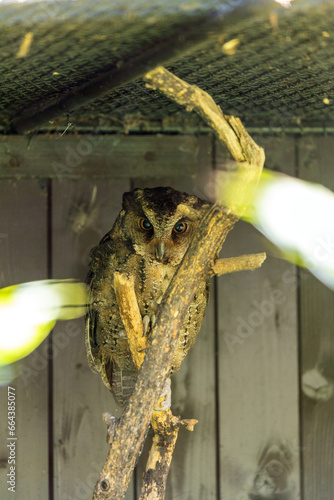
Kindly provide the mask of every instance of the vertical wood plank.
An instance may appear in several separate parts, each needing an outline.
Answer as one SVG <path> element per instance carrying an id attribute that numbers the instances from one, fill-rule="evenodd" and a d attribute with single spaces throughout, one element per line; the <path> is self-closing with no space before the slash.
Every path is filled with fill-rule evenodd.
<path id="1" fill-rule="evenodd" d="M 111 411 L 117 418 L 121 412 L 114 402 L 112 395 L 103 384 L 99 375 L 93 373 L 88 366 L 84 344 L 84 319 L 74 321 L 58 323 L 53 338 L 55 353 L 53 361 L 54 375 L 54 439 L 55 461 L 55 500 L 91 499 L 96 481 L 107 456 L 106 427 L 102 420 L 102 412 Z M 53 182 L 53 275 L 57 278 L 77 278 L 85 281 L 89 256 L 89 252 L 112 226 L 121 206 L 122 193 L 129 189 L 129 182 L 124 180 L 96 179 L 84 179 L 73 181 L 63 179 L 59 182 Z M 96 188 L 96 200 L 91 214 L 86 222 L 82 215 L 78 219 L 78 213 L 89 206 L 94 188 Z M 125 500 L 133 500 L 133 488 L 131 484 Z"/>
<path id="2" fill-rule="evenodd" d="M 19 363 L 19 375 L 10 385 L 15 388 L 16 398 L 16 455 L 15 459 L 16 485 L 15 494 L 7 490 L 8 459 L 7 400 L 7 387 L 0 387 L 0 420 L 1 424 L 0 467 L 1 498 L 5 500 L 14 498 L 24 498 L 28 500 L 48 499 L 48 416 L 47 403 L 48 399 L 47 372 L 48 359 L 47 354 L 47 340 L 38 349 Z M 0 184 L 0 287 L 33 280 L 43 279 L 47 278 L 47 237 L 46 196 L 45 183 L 33 180 L 16 182 L 11 180 L 2 180 Z"/>
<path id="3" fill-rule="evenodd" d="M 184 418 L 195 418 L 200 420 L 192 434 L 181 429 L 178 437 L 167 484 L 166 500 L 178 499 L 187 500 L 216 498 L 216 455 L 215 396 L 214 345 L 214 290 L 212 290 L 211 297 L 203 324 L 194 348 L 189 352 L 179 372 L 174 375 L 172 381 L 172 410 L 174 414 L 179 414 Z M 194 179 L 182 175 L 182 167 L 180 163 L 180 174 L 177 178 L 161 177 L 150 179 L 133 179 L 133 187 L 146 187 L 169 186 L 206 199 L 205 187 L 209 180 L 209 173 L 212 167 L 212 135 L 198 137 L 198 147 L 196 173 Z M 142 481 L 141 479 L 147 457 L 147 451 L 151 445 L 149 436 L 146 446 L 137 468 L 137 497 L 139 497 Z"/>
<path id="4" fill-rule="evenodd" d="M 279 491 L 286 498 L 299 499 L 298 359 L 297 326 L 296 272 L 294 266 L 269 256 L 262 268 L 251 272 L 240 272 L 218 278 L 218 324 L 219 386 L 220 494 L 219 498 L 241 500 L 261 498 L 275 498 Z M 254 228 L 240 221 L 229 235 L 222 251 L 224 257 L 268 250 Z M 295 147 L 293 139 L 274 139 L 254 138 L 257 142 L 265 147 L 268 168 L 277 169 L 293 174 L 295 166 Z M 218 146 L 217 164 L 218 168 L 227 160 L 225 154 Z"/>
<path id="5" fill-rule="evenodd" d="M 302 417 L 303 479 L 304 500 L 311 500 L 315 499 L 324 500 L 334 497 L 334 460 L 333 456 L 334 442 L 334 399 L 333 395 L 334 361 L 334 293 L 308 273 L 303 273 L 300 288 L 300 322 L 301 344 L 301 373 L 302 377 L 313 372 L 313 380 L 315 374 L 314 369 L 322 378 L 322 382 L 319 386 L 314 380 L 314 396 L 310 398 L 310 392 L 302 394 Z M 332 137 L 308 138 L 299 140 L 299 174 L 302 179 L 322 184 L 334 191 L 333 162 L 334 146 Z M 329 226 L 334 224 L 330 214 L 319 214 L 319 217 L 327 217 Z M 333 242 L 328 241 L 331 246 L 333 252 Z M 309 377 L 308 383 L 312 383 Z"/>

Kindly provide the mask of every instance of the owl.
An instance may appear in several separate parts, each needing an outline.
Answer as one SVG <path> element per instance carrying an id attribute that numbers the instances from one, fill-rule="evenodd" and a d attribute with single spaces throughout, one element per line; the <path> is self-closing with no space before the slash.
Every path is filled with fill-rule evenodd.
<path id="1" fill-rule="evenodd" d="M 198 226 L 204 209 L 209 207 L 209 203 L 198 198 L 168 187 L 158 187 L 133 190 L 124 194 L 122 208 L 112 228 L 102 239 L 98 246 L 92 249 L 87 280 L 90 290 L 91 300 L 86 319 L 86 349 L 89 364 L 93 371 L 100 372 L 103 382 L 113 393 L 116 403 L 123 407 L 131 394 L 136 380 L 137 371 L 133 363 L 124 327 L 120 316 L 113 285 L 115 271 L 134 276 L 135 291 L 139 307 L 143 320 L 144 332 L 148 337 L 154 325 L 157 311 L 172 278 L 178 268 Z M 171 372 L 178 370 L 188 351 L 194 344 L 203 319 L 208 300 L 209 288 L 207 280 L 203 279 L 189 307 L 182 328 L 172 365 Z M 185 204 L 190 210 L 181 209 Z"/>

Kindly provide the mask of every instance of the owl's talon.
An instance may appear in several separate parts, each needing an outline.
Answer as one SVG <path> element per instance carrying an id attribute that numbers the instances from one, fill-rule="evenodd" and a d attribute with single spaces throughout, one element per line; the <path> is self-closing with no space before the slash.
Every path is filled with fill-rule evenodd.
<path id="1" fill-rule="evenodd" d="M 143 336 L 145 336 L 147 334 L 150 324 L 151 321 L 149 315 L 145 315 L 143 318 Z"/>
<path id="2" fill-rule="evenodd" d="M 123 329 L 119 331 L 118 334 L 118 338 L 123 339 L 127 339 L 127 334 L 125 329 Z"/>
<path id="3" fill-rule="evenodd" d="M 146 353 L 146 348 L 145 348 L 141 350 L 138 350 L 139 353 Z"/>
<path id="4" fill-rule="evenodd" d="M 153 329 L 156 323 L 156 317 L 154 313 L 151 317 L 151 329 Z"/>

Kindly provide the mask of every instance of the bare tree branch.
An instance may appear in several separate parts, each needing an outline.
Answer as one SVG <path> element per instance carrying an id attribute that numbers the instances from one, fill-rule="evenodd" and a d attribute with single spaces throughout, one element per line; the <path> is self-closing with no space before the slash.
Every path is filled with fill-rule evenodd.
<path id="1" fill-rule="evenodd" d="M 217 253 L 237 219 L 235 216 L 227 215 L 220 206 L 214 205 L 201 221 L 197 232 L 181 264 L 168 288 L 164 302 L 161 306 L 157 318 L 157 322 L 151 334 L 146 355 L 138 376 L 133 393 L 120 419 L 115 425 L 114 438 L 110 445 L 108 457 L 98 480 L 94 494 L 94 499 L 108 499 L 118 500 L 124 497 L 134 466 L 141 451 L 143 442 L 147 433 L 154 404 L 160 394 L 171 365 L 179 334 L 188 308 L 200 282 L 210 271 L 214 264 Z"/>
<path id="2" fill-rule="evenodd" d="M 143 485 L 140 500 L 159 500 L 165 497 L 166 482 L 172 458 L 173 453 L 178 435 L 180 422 L 179 419 L 172 414 L 171 410 L 165 410 L 163 419 L 159 416 L 158 412 L 154 412 L 151 421 L 152 427 L 154 431 L 154 435 L 151 449 L 149 455 L 143 480 Z"/>
<path id="3" fill-rule="evenodd" d="M 154 433 L 152 445 L 148 459 L 142 489 L 141 500 L 159 500 L 164 499 L 167 479 L 180 425 L 184 426 L 189 430 L 193 430 L 197 420 L 182 420 L 178 417 L 174 417 L 170 409 L 170 379 L 167 379 L 167 393 L 161 395 L 152 413 L 151 423 Z M 115 272 L 114 277 L 114 287 L 121 318 L 125 328 L 133 361 L 139 371 L 145 356 L 147 337 L 143 336 L 143 326 L 135 291 L 133 276 L 129 276 L 123 273 Z M 111 444 L 114 438 L 116 420 L 110 413 L 104 413 L 103 418 L 107 426 L 107 441 Z M 166 408 L 166 399 L 168 399 Z"/>
<path id="4" fill-rule="evenodd" d="M 224 189 L 223 193 L 216 192 L 218 200 L 222 198 L 227 211 L 236 214 L 241 215 L 247 207 L 256 187 L 261 174 L 265 159 L 264 150 L 255 143 L 243 126 L 239 118 L 232 116 L 225 115 L 209 94 L 199 88 L 195 85 L 191 85 L 180 79 L 161 66 L 146 74 L 144 79 L 148 82 L 148 86 L 159 90 L 179 104 L 185 106 L 188 111 L 194 111 L 199 114 L 215 133 L 221 143 L 226 145 L 236 164 L 236 170 L 227 176 L 225 182 L 231 184 L 237 179 L 237 197 L 234 189 Z"/>
<path id="5" fill-rule="evenodd" d="M 144 336 L 142 319 L 135 293 L 134 280 L 134 276 L 127 276 L 126 274 L 115 272 L 114 275 L 114 287 L 121 318 L 126 331 L 130 350 L 132 355 L 132 359 L 138 371 L 141 366 L 145 355 L 144 351 L 147 343 L 147 337 Z"/>
<path id="6" fill-rule="evenodd" d="M 236 162 L 241 163 L 245 162 L 255 167 L 264 163 L 264 150 L 258 146 L 249 135 L 241 123 L 240 119 L 232 116 L 224 115 L 220 108 L 214 101 L 210 95 L 195 85 L 191 85 L 180 79 L 161 66 L 145 74 L 144 79 L 148 82 L 148 86 L 161 91 L 167 96 L 179 104 L 185 106 L 188 111 L 195 110 L 215 132 L 219 140 L 226 145 L 232 156 Z"/>
<path id="7" fill-rule="evenodd" d="M 187 311 L 200 282 L 212 273 L 215 268 L 216 259 L 228 233 L 233 227 L 238 218 L 231 200 L 225 208 L 216 203 L 204 214 L 197 231 L 184 257 L 169 286 L 158 312 L 156 324 L 150 335 L 146 354 L 138 375 L 134 390 L 120 419 L 116 421 L 109 415 L 105 415 L 110 445 L 109 453 L 95 488 L 94 500 L 110 499 L 117 500 L 124 497 L 132 472 L 142 448 L 147 433 L 155 402 L 159 398 L 162 388 L 169 373 L 178 339 Z M 195 86 L 191 86 L 179 79 L 163 68 L 159 68 L 145 75 L 145 79 L 153 87 L 161 90 L 173 100 L 199 113 L 214 130 L 222 142 L 226 143 L 234 159 L 246 169 L 245 183 L 240 194 L 245 200 L 245 206 L 249 197 L 249 191 L 253 189 L 259 179 L 264 161 L 264 152 L 253 141 L 237 118 L 225 116 L 209 95 Z M 149 461 L 147 475 L 153 464 L 161 464 L 163 468 L 162 480 L 165 484 L 180 422 L 176 425 L 175 417 L 167 410 L 164 417 L 152 422 L 158 428 Z M 146 477 L 143 493 L 152 500 L 163 498 L 165 486 L 159 491 L 157 477 L 152 482 Z M 229 268 L 232 264 L 225 261 L 224 265 L 219 264 L 216 269 Z M 162 456 L 165 449 L 170 449 L 164 460 Z M 137 339 L 133 342 L 131 350 L 135 350 Z M 157 496 L 150 497 L 146 495 L 153 493 Z M 185 424 L 191 427 L 192 422 Z M 159 412 L 153 412 L 154 417 Z"/>
<path id="8" fill-rule="evenodd" d="M 214 274 L 218 275 L 218 276 L 238 271 L 249 270 L 253 270 L 260 267 L 266 258 L 266 253 L 259 253 L 257 254 L 249 254 L 236 257 L 226 258 L 222 259 L 218 259 L 215 263 L 212 270 Z"/>

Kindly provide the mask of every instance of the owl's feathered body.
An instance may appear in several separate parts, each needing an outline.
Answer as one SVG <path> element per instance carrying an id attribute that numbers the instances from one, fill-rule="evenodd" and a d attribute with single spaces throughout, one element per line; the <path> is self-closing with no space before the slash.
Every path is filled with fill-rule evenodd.
<path id="1" fill-rule="evenodd" d="M 201 208 L 209 203 L 171 188 L 135 189 L 123 195 L 123 207 L 112 228 L 92 251 L 88 280 L 91 292 L 91 303 L 86 322 L 86 348 L 89 363 L 93 371 L 100 372 L 104 383 L 113 392 L 116 402 L 123 407 L 132 391 L 136 380 L 137 372 L 132 360 L 122 321 L 120 317 L 113 284 L 115 270 L 135 277 L 135 290 L 141 315 L 153 319 L 161 302 L 169 284 L 183 257 L 198 226 L 201 216 Z M 208 299 L 208 282 L 203 279 L 188 310 L 173 360 L 172 371 L 178 370 L 185 356 L 194 343 L 203 319 Z M 187 217 L 178 207 L 181 203 L 192 208 L 192 215 L 197 210 L 198 216 Z"/>

